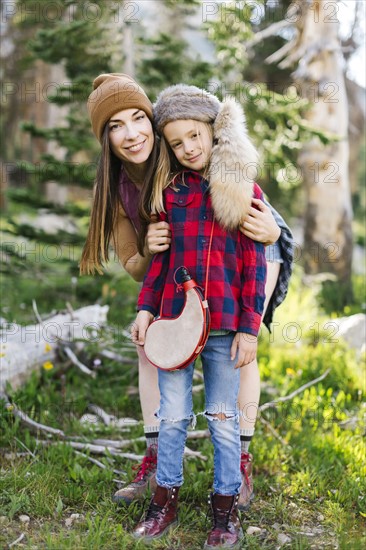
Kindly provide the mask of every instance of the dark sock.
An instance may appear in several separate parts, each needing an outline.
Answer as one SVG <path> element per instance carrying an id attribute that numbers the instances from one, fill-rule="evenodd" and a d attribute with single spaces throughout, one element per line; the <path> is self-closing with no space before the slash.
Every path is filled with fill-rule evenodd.
<path id="1" fill-rule="evenodd" d="M 241 429 L 240 431 L 240 435 L 241 453 L 245 453 L 244 452 L 248 453 L 249 451 L 249 447 L 254 434 L 254 428 L 252 429 Z"/>
<path id="2" fill-rule="evenodd" d="M 146 440 L 147 448 L 151 447 L 153 445 L 158 445 L 158 443 L 159 427 L 154 427 L 146 428 L 145 426 L 145 436 Z"/>

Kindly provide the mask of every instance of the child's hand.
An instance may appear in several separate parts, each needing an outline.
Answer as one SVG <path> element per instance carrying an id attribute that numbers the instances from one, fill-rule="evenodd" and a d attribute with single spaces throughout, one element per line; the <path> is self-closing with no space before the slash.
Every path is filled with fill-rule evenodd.
<path id="1" fill-rule="evenodd" d="M 135 344 L 143 346 L 145 342 L 145 335 L 148 327 L 153 320 L 153 316 L 150 312 L 143 310 L 138 312 L 136 319 L 132 325 L 131 330 L 131 336 L 132 340 Z"/>
<path id="2" fill-rule="evenodd" d="M 237 333 L 234 338 L 231 349 L 231 360 L 234 360 L 238 351 L 238 359 L 235 368 L 240 368 L 251 362 L 256 358 L 257 350 L 257 337 L 250 334 L 244 333 Z"/>
<path id="3" fill-rule="evenodd" d="M 169 247 L 171 242 L 171 232 L 170 227 L 168 223 L 163 221 L 156 221 L 157 216 L 152 216 L 152 221 L 149 225 L 146 237 L 146 246 L 150 254 L 154 254 L 160 252 L 166 251 Z"/>

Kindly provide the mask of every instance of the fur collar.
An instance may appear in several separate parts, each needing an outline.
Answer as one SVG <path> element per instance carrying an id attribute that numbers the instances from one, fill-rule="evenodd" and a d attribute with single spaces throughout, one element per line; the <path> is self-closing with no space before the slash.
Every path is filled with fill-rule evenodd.
<path id="1" fill-rule="evenodd" d="M 253 193 L 254 179 L 258 166 L 258 154 L 249 137 L 247 131 L 244 112 L 239 104 L 232 98 L 228 98 L 223 102 L 213 127 L 214 137 L 214 144 L 211 155 L 209 174 L 210 190 L 213 208 L 216 220 L 226 229 L 231 230 L 238 227 L 249 210 Z"/>

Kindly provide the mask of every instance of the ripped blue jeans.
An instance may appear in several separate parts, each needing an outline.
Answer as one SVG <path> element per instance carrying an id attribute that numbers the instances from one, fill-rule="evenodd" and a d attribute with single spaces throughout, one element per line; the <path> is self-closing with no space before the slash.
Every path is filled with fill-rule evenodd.
<path id="1" fill-rule="evenodd" d="M 230 351 L 235 332 L 226 335 L 209 337 L 201 356 L 203 368 L 205 388 L 205 413 L 209 427 L 214 448 L 214 492 L 223 495 L 234 495 L 239 493 L 241 483 L 240 464 L 240 445 L 239 416 L 237 403 L 240 377 L 240 369 L 234 369 L 236 360 L 230 360 Z M 160 407 L 156 415 L 160 420 L 158 452 L 157 481 L 158 485 L 169 488 L 183 485 L 183 457 L 188 425 L 194 426 L 196 418 L 193 412 L 192 386 L 194 362 L 185 369 L 166 372 L 159 369 Z M 212 415 L 220 415 L 221 419 Z"/>

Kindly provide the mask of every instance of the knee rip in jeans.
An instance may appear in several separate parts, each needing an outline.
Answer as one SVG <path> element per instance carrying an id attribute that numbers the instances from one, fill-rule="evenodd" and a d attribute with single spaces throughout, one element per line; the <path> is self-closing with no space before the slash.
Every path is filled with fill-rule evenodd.
<path id="1" fill-rule="evenodd" d="M 209 421 L 215 421 L 224 422 L 227 420 L 233 420 L 238 421 L 239 417 L 238 413 L 222 413 L 224 412 L 216 413 L 210 412 L 206 410 L 202 413 L 198 413 L 201 415 L 205 416 L 205 418 Z"/>
<path id="2" fill-rule="evenodd" d="M 191 414 L 190 416 L 185 416 L 176 418 L 172 418 L 164 417 L 160 415 L 160 411 L 159 410 L 155 412 L 154 416 L 161 421 L 169 422 L 172 423 L 176 423 L 180 422 L 184 420 L 189 420 L 189 425 L 187 426 L 193 429 L 194 429 L 196 425 L 197 419 L 195 414 Z"/>

